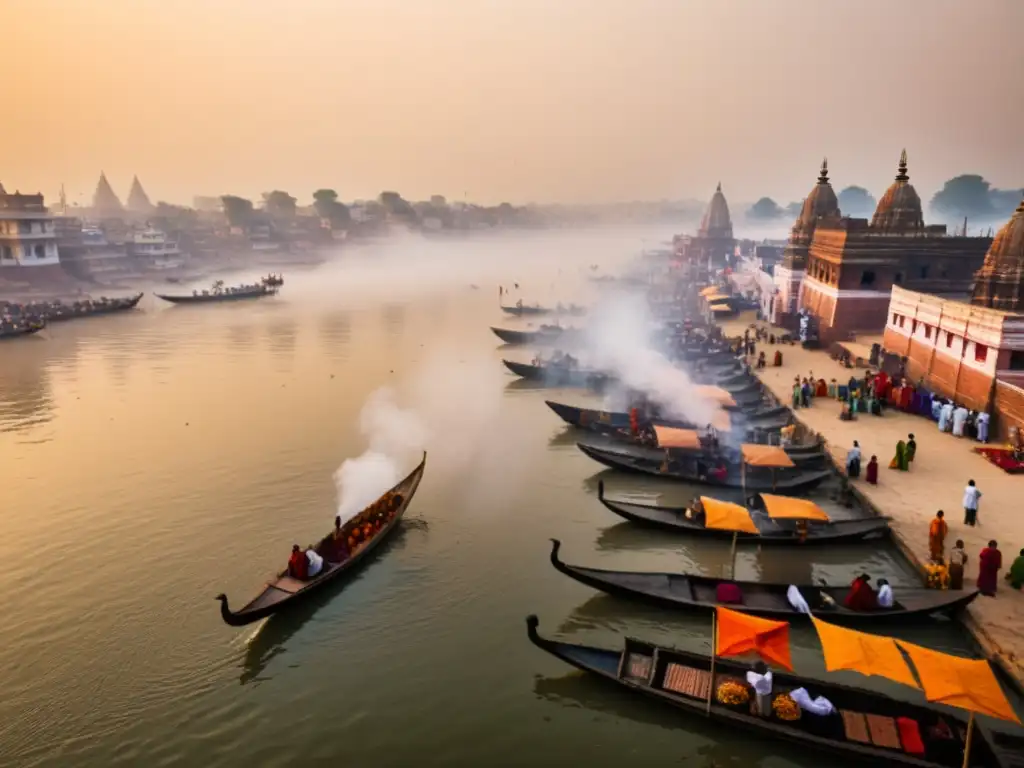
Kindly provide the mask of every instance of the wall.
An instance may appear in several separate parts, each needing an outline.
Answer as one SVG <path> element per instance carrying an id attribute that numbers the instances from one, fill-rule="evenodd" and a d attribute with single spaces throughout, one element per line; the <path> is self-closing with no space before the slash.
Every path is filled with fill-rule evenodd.
<path id="1" fill-rule="evenodd" d="M 1002 381 L 997 381 L 995 388 L 994 404 L 996 416 L 993 422 L 990 442 L 1006 440 L 1010 426 L 1015 426 L 1019 429 L 1024 429 L 1024 389 Z"/>

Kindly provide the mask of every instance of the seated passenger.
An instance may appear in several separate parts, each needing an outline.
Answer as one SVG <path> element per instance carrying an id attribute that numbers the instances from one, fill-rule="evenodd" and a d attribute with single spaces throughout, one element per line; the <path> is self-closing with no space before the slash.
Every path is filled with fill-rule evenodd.
<path id="1" fill-rule="evenodd" d="M 288 565 L 288 575 L 293 578 L 300 580 L 306 580 L 308 571 L 308 561 L 298 544 L 293 545 Z"/>
<path id="2" fill-rule="evenodd" d="M 755 695 L 755 708 L 758 714 L 763 717 L 770 717 L 772 713 L 772 673 L 763 661 L 759 661 L 746 674 L 747 682 L 753 687 Z"/>
<path id="3" fill-rule="evenodd" d="M 869 584 L 870 578 L 868 575 L 864 574 L 852 580 L 850 591 L 844 601 L 844 605 L 847 609 L 857 611 L 870 611 L 877 610 L 878 606 L 876 594 Z"/>
<path id="4" fill-rule="evenodd" d="M 727 465 L 723 462 L 709 472 L 709 476 L 717 482 L 724 482 L 728 474 L 728 470 Z"/>
<path id="5" fill-rule="evenodd" d="M 320 573 L 323 567 L 323 558 L 313 549 L 311 548 L 306 550 L 305 555 L 308 562 L 307 578 L 312 579 Z"/>
<path id="6" fill-rule="evenodd" d="M 894 603 L 894 597 L 892 588 L 886 579 L 879 579 L 879 589 L 877 595 L 877 603 L 880 608 L 892 608 Z"/>
<path id="7" fill-rule="evenodd" d="M 797 611 L 804 614 L 810 614 L 810 610 L 809 606 L 796 585 L 789 585 L 787 592 L 787 599 L 790 605 Z"/>

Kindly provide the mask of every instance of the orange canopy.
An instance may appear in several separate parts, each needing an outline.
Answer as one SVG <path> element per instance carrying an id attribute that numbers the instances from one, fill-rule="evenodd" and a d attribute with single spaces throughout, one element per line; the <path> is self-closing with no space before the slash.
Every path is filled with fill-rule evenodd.
<path id="1" fill-rule="evenodd" d="M 990 666 L 988 661 L 968 659 L 939 652 L 896 639 L 896 644 L 906 652 L 916 669 L 927 700 L 944 704 L 1020 724 L 1020 720 L 1007 699 Z"/>
<path id="2" fill-rule="evenodd" d="M 699 396 L 713 400 L 719 404 L 725 406 L 735 406 L 736 404 L 731 394 L 723 388 L 711 385 L 700 385 L 695 388 Z"/>
<path id="3" fill-rule="evenodd" d="M 720 292 L 720 287 L 713 285 L 704 288 L 700 290 L 700 296 L 707 296 L 715 294 Z"/>
<path id="4" fill-rule="evenodd" d="M 775 446 L 756 444 L 741 444 L 741 451 L 744 462 L 751 466 L 781 468 L 794 467 L 794 464 L 783 448 Z"/>
<path id="5" fill-rule="evenodd" d="M 719 409 L 714 413 L 710 423 L 714 428 L 720 431 L 729 432 L 732 428 L 730 414 L 726 411 Z"/>
<path id="6" fill-rule="evenodd" d="M 789 625 L 785 622 L 769 620 L 752 616 L 721 607 L 717 607 L 717 640 L 715 653 L 720 656 L 735 656 L 753 652 L 757 653 L 762 659 L 792 671 L 789 641 Z"/>
<path id="7" fill-rule="evenodd" d="M 729 305 L 721 303 L 710 304 L 709 309 L 713 312 L 724 313 L 733 311 Z M 720 298 L 718 297 L 712 297 L 715 298 Z"/>
<path id="8" fill-rule="evenodd" d="M 817 504 L 810 500 L 762 493 L 761 497 L 764 501 L 766 510 L 771 518 L 782 519 L 812 520 L 825 522 L 829 522 L 830 518 Z"/>
<path id="9" fill-rule="evenodd" d="M 686 448 L 699 449 L 700 445 L 698 433 L 693 430 L 675 428 L 657 425 L 655 425 L 654 429 L 658 445 L 663 448 Z"/>
<path id="10" fill-rule="evenodd" d="M 733 503 L 702 496 L 700 500 L 705 512 L 705 524 L 708 528 L 756 534 L 759 532 L 746 507 Z"/>
<path id="11" fill-rule="evenodd" d="M 914 688 L 919 688 L 907 663 L 893 639 L 864 633 L 830 624 L 812 616 L 812 621 L 820 639 L 827 671 L 852 670 L 867 676 L 880 676 Z"/>

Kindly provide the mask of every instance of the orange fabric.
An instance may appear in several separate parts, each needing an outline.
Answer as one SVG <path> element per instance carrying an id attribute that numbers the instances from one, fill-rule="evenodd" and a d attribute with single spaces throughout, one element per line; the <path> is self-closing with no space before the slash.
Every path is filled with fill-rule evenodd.
<path id="1" fill-rule="evenodd" d="M 729 392 L 723 388 L 711 385 L 696 386 L 696 391 L 699 396 L 712 400 L 723 406 L 736 406 L 735 400 Z"/>
<path id="2" fill-rule="evenodd" d="M 700 449 L 700 444 L 699 437 L 697 432 L 693 430 L 681 429 L 655 425 L 654 429 L 657 440 L 658 446 L 664 448 L 681 448 Z"/>
<path id="3" fill-rule="evenodd" d="M 936 702 L 1020 724 L 1020 720 L 1005 695 L 988 662 L 984 660 L 968 659 L 940 652 L 896 639 L 897 644 L 906 652 L 916 669 L 928 701 Z"/>
<path id="4" fill-rule="evenodd" d="M 741 613 L 719 606 L 716 610 L 718 626 L 715 653 L 720 656 L 734 656 L 755 652 L 766 661 L 792 671 L 789 641 L 789 625 L 785 622 L 773 621 Z"/>
<path id="5" fill-rule="evenodd" d="M 892 638 L 877 636 L 833 625 L 812 616 L 812 621 L 820 639 L 827 671 L 852 670 L 867 676 L 880 676 L 914 688 L 919 688 L 907 663 Z"/>
<path id="6" fill-rule="evenodd" d="M 715 294 L 720 291 L 719 287 L 712 285 L 713 286 L 708 286 L 700 290 L 700 296 L 707 296 Z"/>
<path id="7" fill-rule="evenodd" d="M 741 451 L 743 459 L 749 466 L 784 468 L 796 466 L 782 447 L 757 444 L 741 444 Z"/>
<path id="8" fill-rule="evenodd" d="M 756 534 L 760 532 L 750 517 L 749 511 L 744 506 L 707 497 L 701 496 L 700 500 L 705 513 L 705 526 L 712 529 L 727 530 Z"/>
<path id="9" fill-rule="evenodd" d="M 728 312 L 732 312 L 732 308 L 726 304 L 716 303 L 718 304 L 713 304 L 708 308 L 713 312 L 718 312 L 723 313 Z"/>
<path id="10" fill-rule="evenodd" d="M 769 516 L 775 519 L 787 519 L 810 520 L 829 522 L 830 518 L 817 504 L 810 500 L 761 493 L 762 498 Z"/>

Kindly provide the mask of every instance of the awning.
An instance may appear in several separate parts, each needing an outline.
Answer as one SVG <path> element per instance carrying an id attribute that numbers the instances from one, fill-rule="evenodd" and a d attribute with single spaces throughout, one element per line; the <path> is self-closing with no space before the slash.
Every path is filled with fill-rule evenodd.
<path id="1" fill-rule="evenodd" d="M 726 304 L 714 304 L 709 307 L 711 312 L 718 313 L 729 313 L 733 312 L 733 308 Z"/>
<path id="2" fill-rule="evenodd" d="M 757 444 L 741 444 L 741 452 L 744 462 L 750 466 L 763 467 L 786 468 L 795 466 L 793 462 L 782 447 Z"/>
<path id="3" fill-rule="evenodd" d="M 679 448 L 700 449 L 700 444 L 699 437 L 697 432 L 693 430 L 675 428 L 657 425 L 655 425 L 654 429 L 659 447 L 666 448 Z"/>
<path id="4" fill-rule="evenodd" d="M 1020 724 L 1020 721 L 1005 695 L 987 660 L 968 659 L 939 652 L 896 639 L 897 645 L 908 655 L 916 670 L 928 701 L 940 703 Z"/>
<path id="5" fill-rule="evenodd" d="M 831 518 L 816 503 L 811 500 L 761 493 L 762 498 L 769 516 L 775 519 L 811 520 L 825 522 L 829 522 Z"/>
<path id="6" fill-rule="evenodd" d="M 719 409 L 714 414 L 710 422 L 711 425 L 717 430 L 724 432 L 728 432 L 732 430 L 731 418 L 729 412 Z"/>
<path id="7" fill-rule="evenodd" d="M 824 622 L 812 615 L 811 619 L 820 639 L 827 671 L 852 670 L 867 676 L 879 676 L 915 688 L 919 688 L 907 663 L 893 639 L 855 631 Z"/>
<path id="8" fill-rule="evenodd" d="M 717 627 L 717 639 L 715 653 L 719 656 L 735 656 L 753 652 L 758 654 L 762 659 L 792 671 L 789 640 L 789 625 L 785 622 L 769 620 L 752 616 L 721 607 L 716 607 Z"/>
<path id="9" fill-rule="evenodd" d="M 712 293 L 714 294 L 709 294 L 702 297 L 710 304 L 715 303 L 727 300 L 731 298 L 729 295 L 722 293 Z"/>
<path id="10" fill-rule="evenodd" d="M 746 507 L 733 503 L 702 496 L 700 500 L 705 513 L 705 527 L 714 529 L 755 534 L 759 533 Z"/>
<path id="11" fill-rule="evenodd" d="M 724 406 L 736 406 L 736 402 L 730 393 L 723 388 L 711 385 L 700 385 L 695 388 L 698 395 L 707 399 L 713 400 L 717 403 Z"/>
<path id="12" fill-rule="evenodd" d="M 712 295 L 720 292 L 719 286 L 711 285 L 713 286 L 708 286 L 700 290 L 699 294 L 703 297 Z"/>

